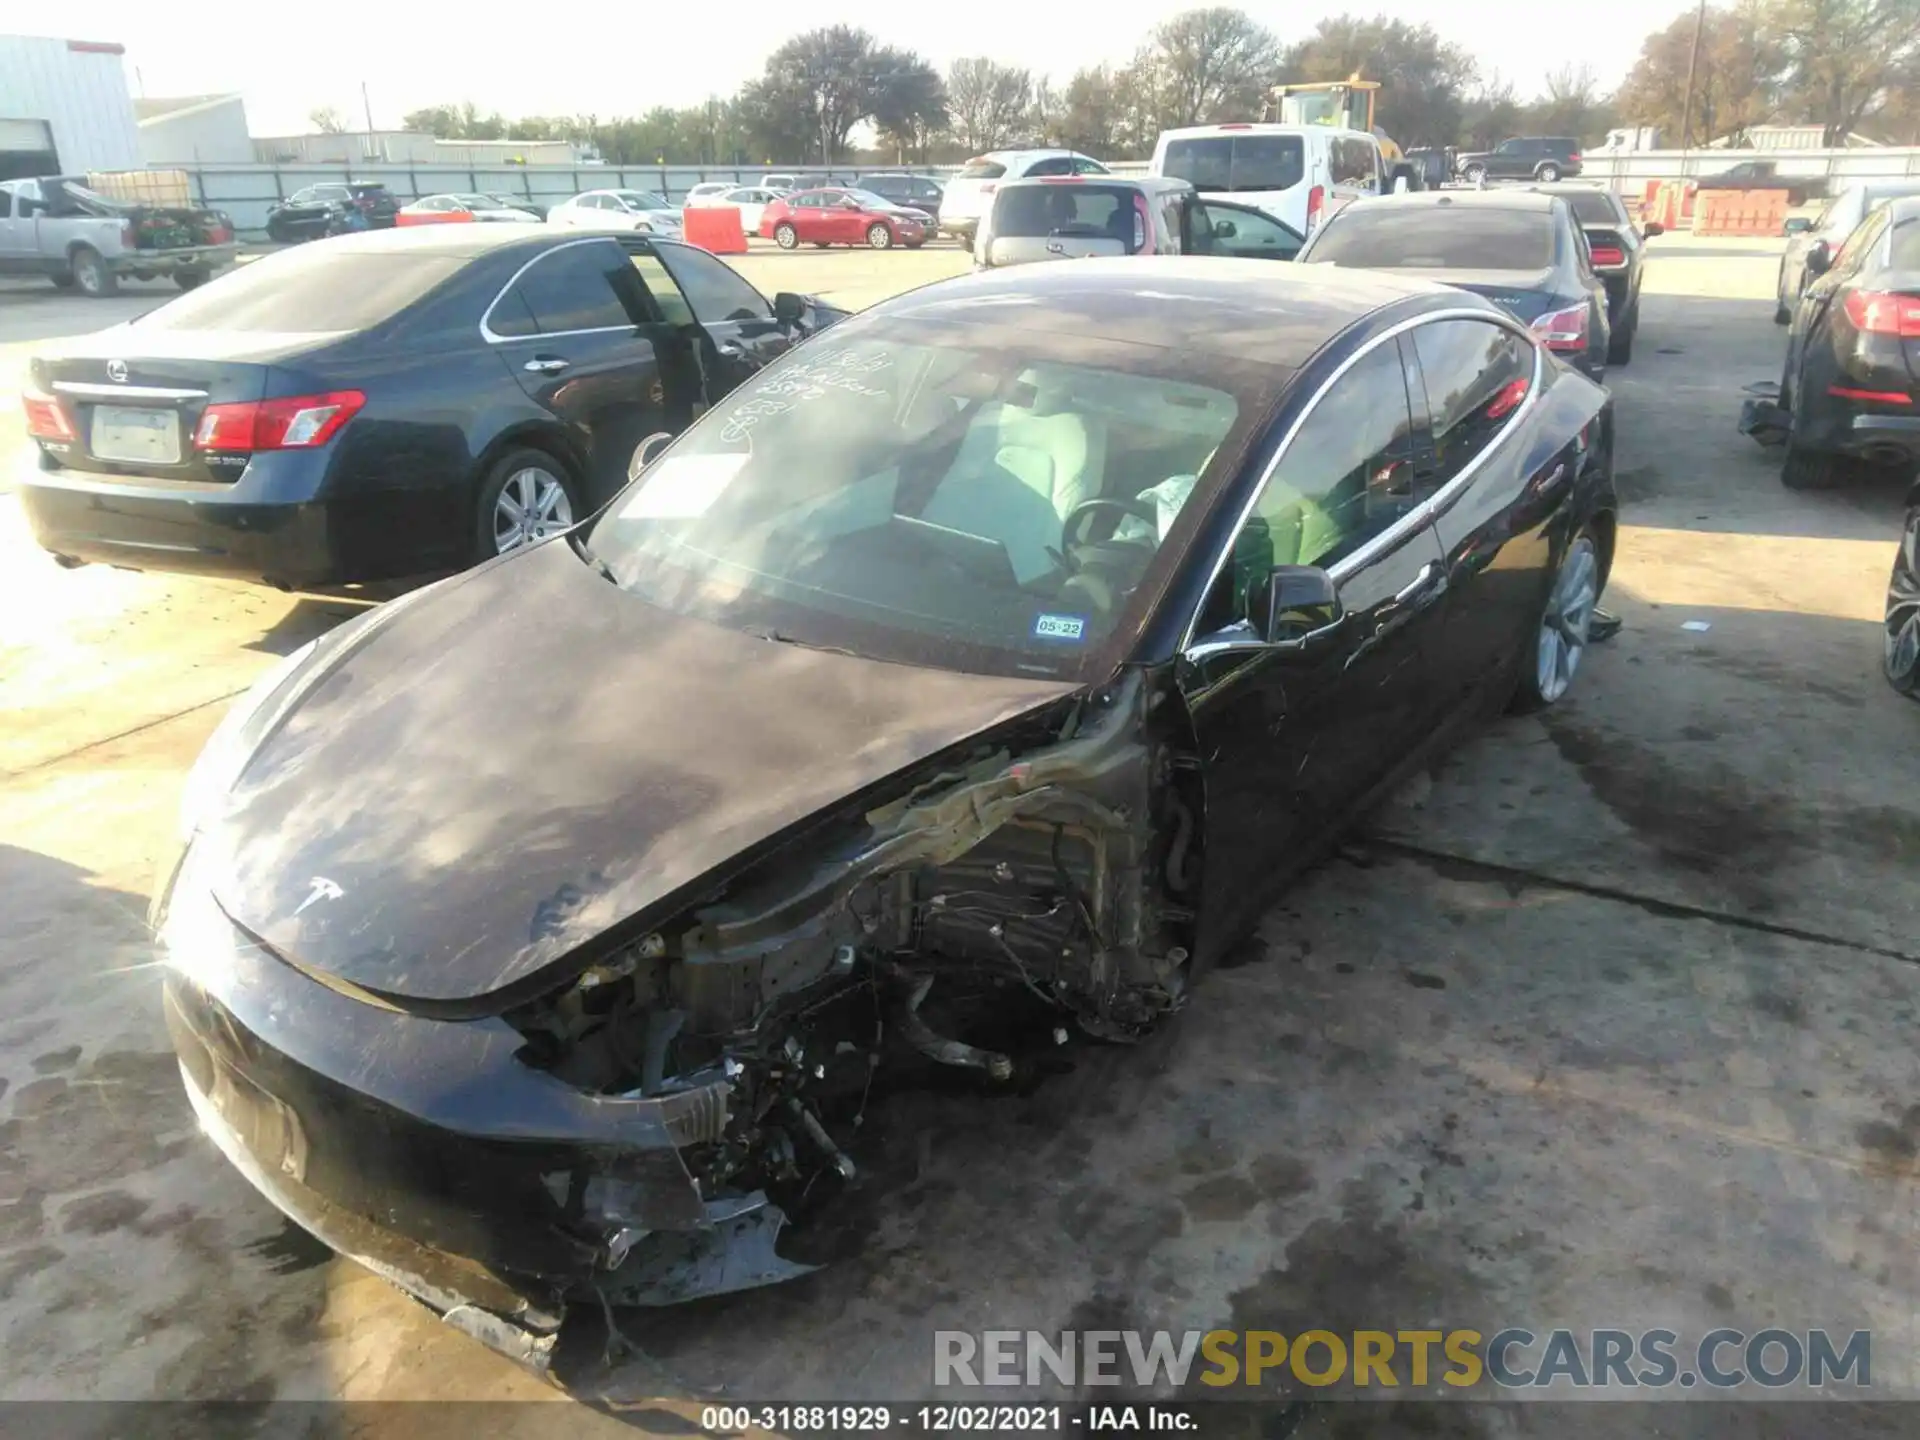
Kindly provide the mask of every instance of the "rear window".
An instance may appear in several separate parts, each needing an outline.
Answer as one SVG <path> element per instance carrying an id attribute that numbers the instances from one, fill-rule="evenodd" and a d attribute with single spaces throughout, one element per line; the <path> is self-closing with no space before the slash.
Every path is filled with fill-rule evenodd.
<path id="1" fill-rule="evenodd" d="M 1570 206 L 1577 222 L 1584 226 L 1614 226 L 1620 224 L 1620 218 L 1609 195 L 1603 192 L 1594 191 L 1590 192 L 1557 192 Z"/>
<path id="2" fill-rule="evenodd" d="M 1134 232 L 1134 190 L 1124 186 L 1075 184 L 1018 185 L 1000 191 L 995 204 L 992 227 L 994 236 L 1032 238 L 1051 236 L 1110 237 L 1122 240 L 1131 251 Z"/>
<path id="3" fill-rule="evenodd" d="M 1911 270 L 1920 271 L 1920 216 L 1898 220 L 1893 225 L 1888 268 L 1896 270 Z"/>
<path id="4" fill-rule="evenodd" d="M 1304 141 L 1298 135 L 1242 135 L 1170 140 L 1163 165 L 1164 175 L 1189 181 L 1200 192 L 1288 191 L 1304 180 Z"/>
<path id="5" fill-rule="evenodd" d="M 970 180 L 1002 179 L 1006 172 L 1006 167 L 1001 163 L 984 159 L 970 160 L 961 171 L 959 178 Z"/>
<path id="6" fill-rule="evenodd" d="M 1410 268 L 1539 271 L 1552 263 L 1553 221 L 1548 212 L 1381 203 L 1376 206 L 1344 210 L 1329 222 L 1303 259 L 1355 268 Z"/>
<path id="7" fill-rule="evenodd" d="M 381 323 L 429 292 L 468 264 L 468 257 L 431 254 L 328 253 L 326 245 L 289 250 L 239 266 L 132 322 L 150 330 L 315 333 L 356 331 Z"/>
<path id="8" fill-rule="evenodd" d="M 387 186 L 383 183 L 353 183 L 347 187 L 354 195 L 365 197 L 384 197 L 388 192 Z"/>

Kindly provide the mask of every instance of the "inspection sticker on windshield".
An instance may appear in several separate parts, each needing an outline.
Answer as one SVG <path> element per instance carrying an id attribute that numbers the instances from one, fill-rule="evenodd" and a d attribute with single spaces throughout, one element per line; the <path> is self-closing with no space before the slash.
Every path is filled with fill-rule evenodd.
<path id="1" fill-rule="evenodd" d="M 1043 613 L 1036 617 L 1032 633 L 1036 639 L 1081 643 L 1085 635 L 1086 619 L 1080 616 Z"/>

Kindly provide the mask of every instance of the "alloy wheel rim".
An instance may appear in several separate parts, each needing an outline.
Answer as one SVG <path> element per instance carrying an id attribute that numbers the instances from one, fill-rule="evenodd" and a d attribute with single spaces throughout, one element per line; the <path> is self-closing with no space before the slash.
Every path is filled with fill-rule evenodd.
<path id="1" fill-rule="evenodd" d="M 887 248 L 891 242 L 891 234 L 882 226 L 875 225 L 869 229 L 869 242 L 872 248 L 881 249 Z"/>
<path id="2" fill-rule="evenodd" d="M 504 484 L 494 507 L 493 526 L 496 553 L 506 553 L 565 531 L 573 524 L 570 500 L 558 477 L 551 472 L 538 467 L 527 467 L 512 473 Z"/>
<path id="3" fill-rule="evenodd" d="M 1586 649 L 1598 592 L 1597 552 L 1591 540 L 1582 535 L 1571 548 L 1558 573 L 1543 617 L 1538 652 L 1536 683 L 1541 698 L 1551 703 L 1560 699 L 1570 687 Z"/>

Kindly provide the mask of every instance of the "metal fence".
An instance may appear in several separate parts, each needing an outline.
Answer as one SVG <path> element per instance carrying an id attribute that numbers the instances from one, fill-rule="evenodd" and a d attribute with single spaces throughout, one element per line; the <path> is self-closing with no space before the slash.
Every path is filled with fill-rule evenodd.
<path id="1" fill-rule="evenodd" d="M 425 195 L 453 192 L 481 192 L 551 206 L 587 190 L 618 188 L 649 190 L 679 202 L 693 185 L 709 181 L 756 184 L 768 173 L 783 173 L 780 166 L 737 167 L 568 165 L 474 166 L 366 162 L 350 164 L 310 164 L 180 167 L 189 178 L 196 202 L 228 212 L 242 236 L 263 236 L 269 208 L 300 189 L 318 183 L 350 181 L 383 183 L 404 204 Z M 862 173 L 918 173 L 944 179 L 956 167 L 867 167 L 865 171 L 845 166 L 827 170 L 820 167 L 787 167 L 784 173 L 830 174 L 848 183 Z"/>

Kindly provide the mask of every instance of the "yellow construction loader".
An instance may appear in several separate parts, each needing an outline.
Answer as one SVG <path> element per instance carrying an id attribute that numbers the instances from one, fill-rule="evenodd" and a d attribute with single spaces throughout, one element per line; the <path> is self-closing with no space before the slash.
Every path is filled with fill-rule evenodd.
<path id="1" fill-rule="evenodd" d="M 1410 163 L 1396 142 L 1375 124 L 1375 104 L 1381 82 L 1361 79 L 1357 74 L 1343 81 L 1282 83 L 1270 88 L 1267 112 L 1263 118 L 1285 124 L 1335 126 L 1372 134 L 1379 144 L 1392 188 L 1424 189 L 1420 168 Z M 1397 183 L 1405 176 L 1405 187 Z"/>

